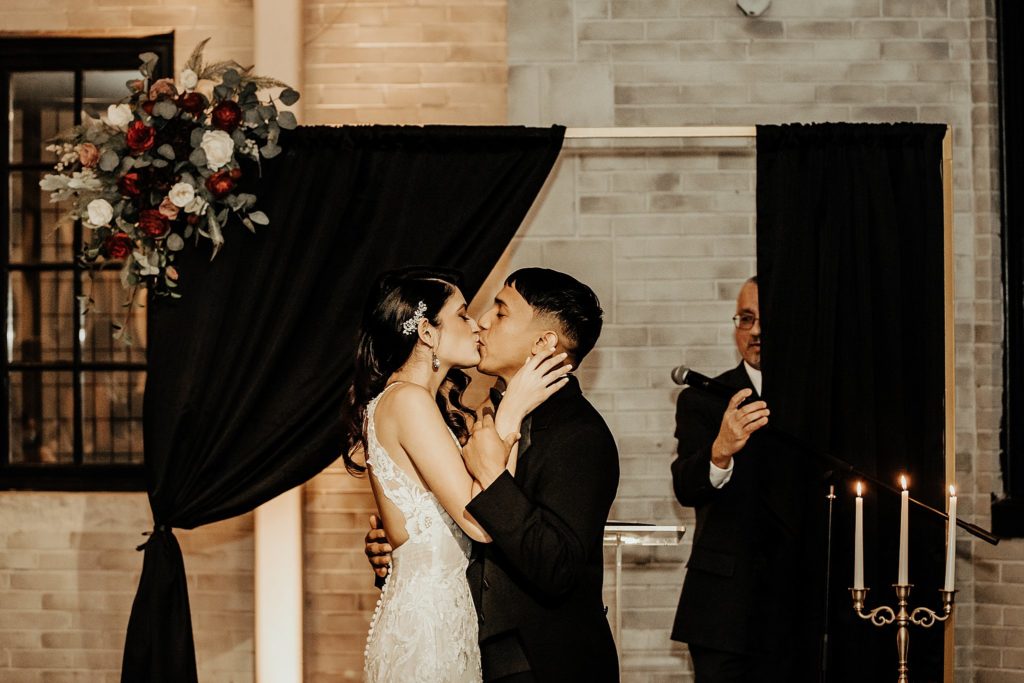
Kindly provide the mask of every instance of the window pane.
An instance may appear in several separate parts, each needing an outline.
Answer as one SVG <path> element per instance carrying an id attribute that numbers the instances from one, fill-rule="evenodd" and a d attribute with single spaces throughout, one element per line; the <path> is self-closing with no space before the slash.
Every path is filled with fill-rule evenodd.
<path id="1" fill-rule="evenodd" d="M 40 189 L 38 183 L 43 174 L 35 171 L 11 172 L 9 185 L 10 209 L 10 263 L 62 262 L 73 263 L 75 256 L 73 241 L 73 222 L 61 219 L 70 207 L 70 202 L 51 204 L 49 198 L 50 193 Z"/>
<path id="2" fill-rule="evenodd" d="M 14 361 L 50 361 L 71 359 L 73 352 L 73 272 L 23 272 L 15 271 L 10 273 L 9 284 L 9 301 L 7 333 L 10 358 Z"/>
<path id="3" fill-rule="evenodd" d="M 12 372 L 10 376 L 9 415 L 10 437 L 10 461 L 14 464 L 37 463 L 73 463 L 73 409 L 72 374 L 65 372 L 27 372 Z"/>
<path id="4" fill-rule="evenodd" d="M 88 464 L 101 464 L 105 463 L 128 464 L 142 463 L 142 413 L 145 372 L 123 372 L 83 373 L 83 426 L 84 452 L 83 463 Z"/>
<path id="5" fill-rule="evenodd" d="M 83 75 L 83 113 L 97 119 L 101 113 L 105 113 L 109 105 L 119 103 L 127 98 L 129 94 L 126 81 L 140 79 L 141 75 L 138 70 L 125 70 L 123 71 L 86 71 Z"/>
<path id="6" fill-rule="evenodd" d="M 11 74 L 11 97 L 9 118 L 12 122 L 12 133 L 13 142 L 9 159 L 15 163 L 55 162 L 56 158 L 52 152 L 45 151 L 46 141 L 61 131 L 72 127 L 74 123 L 74 75 L 70 72 L 19 72 Z"/>
<path id="7" fill-rule="evenodd" d="M 82 334 L 82 359 L 87 362 L 145 362 L 146 336 L 146 317 L 145 313 L 146 293 L 143 289 L 137 294 L 135 307 L 125 307 L 128 294 L 121 285 L 118 271 L 92 271 L 84 275 L 83 292 L 92 298 L 89 311 L 84 317 Z M 112 337 L 114 323 L 127 327 L 132 342 L 130 346 Z"/>

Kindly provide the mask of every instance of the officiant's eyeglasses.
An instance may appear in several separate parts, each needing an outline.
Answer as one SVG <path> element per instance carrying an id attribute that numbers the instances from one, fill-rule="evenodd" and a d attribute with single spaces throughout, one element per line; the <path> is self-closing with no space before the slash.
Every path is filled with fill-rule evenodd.
<path id="1" fill-rule="evenodd" d="M 744 330 L 750 330 L 759 319 L 758 317 L 747 314 L 740 314 L 733 317 L 732 319 L 737 329 Z"/>

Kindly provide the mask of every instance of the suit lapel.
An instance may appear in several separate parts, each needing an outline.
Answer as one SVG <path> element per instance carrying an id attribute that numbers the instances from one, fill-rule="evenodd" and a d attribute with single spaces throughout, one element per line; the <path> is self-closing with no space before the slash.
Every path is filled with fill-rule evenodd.
<path id="1" fill-rule="evenodd" d="M 519 482 L 524 481 L 526 468 L 524 459 L 527 452 L 530 448 L 532 444 L 532 415 L 528 415 L 523 421 L 520 428 L 520 439 L 518 443 L 516 473 L 514 479 Z"/>

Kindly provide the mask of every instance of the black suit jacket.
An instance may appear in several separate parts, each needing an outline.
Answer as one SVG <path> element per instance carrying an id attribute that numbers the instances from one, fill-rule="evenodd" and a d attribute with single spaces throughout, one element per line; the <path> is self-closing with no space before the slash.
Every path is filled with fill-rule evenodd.
<path id="1" fill-rule="evenodd" d="M 676 499 L 684 506 L 696 508 L 697 519 L 691 552 L 671 639 L 718 650 L 749 654 L 780 651 L 791 630 L 779 621 L 781 615 L 794 612 L 791 600 L 795 573 L 798 503 L 793 493 L 794 477 L 799 476 L 799 463 L 761 431 L 754 434 L 734 457 L 734 469 L 728 484 L 717 490 L 710 483 L 711 446 L 718 433 L 727 402 L 695 389 L 682 390 L 677 401 L 676 428 L 678 455 L 671 468 Z M 742 364 L 716 378 L 735 389 L 754 388 Z"/>
<path id="2" fill-rule="evenodd" d="M 515 478 L 507 472 L 474 498 L 466 508 L 494 539 L 491 544 L 477 544 L 467 575 L 478 609 L 485 679 L 529 669 L 537 681 L 618 681 L 617 655 L 603 604 L 603 529 L 617 489 L 619 475 L 618 452 L 612 435 L 599 413 L 583 396 L 577 380 L 573 378 L 526 419 Z"/>

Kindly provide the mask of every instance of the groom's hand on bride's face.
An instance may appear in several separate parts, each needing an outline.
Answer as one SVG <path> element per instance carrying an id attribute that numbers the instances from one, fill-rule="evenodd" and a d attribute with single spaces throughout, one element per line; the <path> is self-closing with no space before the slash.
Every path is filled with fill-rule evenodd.
<path id="1" fill-rule="evenodd" d="M 511 449 L 516 445 L 520 435 L 515 432 L 502 440 L 495 427 L 494 418 L 486 412 L 483 417 L 474 424 L 471 435 L 462 452 L 467 469 L 483 488 L 486 488 L 505 471 Z"/>
<path id="2" fill-rule="evenodd" d="M 377 515 L 369 515 L 370 528 L 365 538 L 365 553 L 376 575 L 384 578 L 388 572 L 388 566 L 391 561 L 391 547 L 387 540 L 385 532 Z"/>

